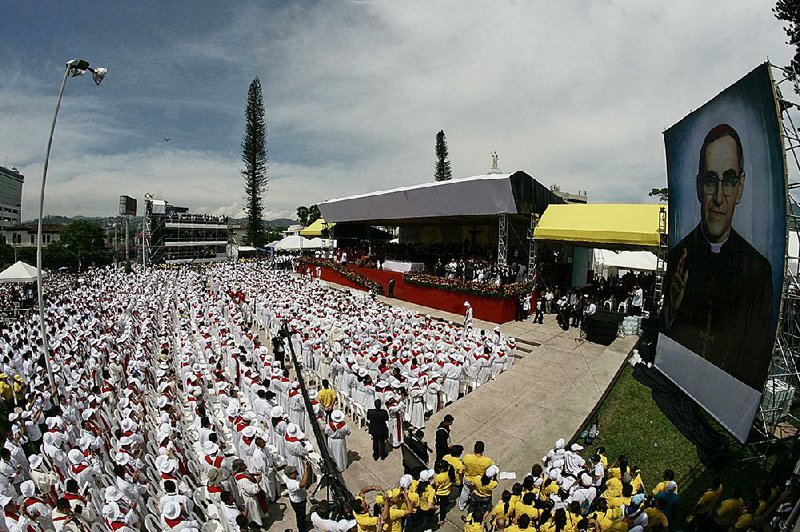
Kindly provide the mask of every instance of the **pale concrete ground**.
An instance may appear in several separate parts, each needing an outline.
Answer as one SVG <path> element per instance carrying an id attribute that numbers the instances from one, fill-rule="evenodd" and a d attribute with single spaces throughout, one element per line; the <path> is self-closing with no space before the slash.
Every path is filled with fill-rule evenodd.
<path id="1" fill-rule="evenodd" d="M 485 443 L 487 455 L 495 461 L 502 471 L 515 472 L 520 481 L 529 471 L 532 464 L 540 460 L 559 438 L 569 439 L 578 431 L 610 384 L 636 342 L 637 337 L 618 339 L 609 347 L 578 340 L 578 329 L 563 330 L 556 324 L 555 315 L 546 315 L 543 325 L 533 324 L 530 319 L 524 322 L 509 322 L 501 325 L 501 334 L 516 337 L 518 345 L 517 359 L 510 370 L 435 414 L 426 424 L 426 440 L 433 449 L 435 428 L 446 413 L 452 414 L 455 419 L 451 432 L 453 444 L 462 444 L 469 453 L 475 441 L 480 440 Z M 353 432 L 347 443 L 354 460 L 343 475 L 350 492 L 356 493 L 365 485 L 377 484 L 386 487 L 394 486 L 403 473 L 400 450 L 394 450 L 385 461 L 372 461 L 371 441 L 365 429 L 360 429 L 350 421 Z M 381 296 L 379 300 L 424 314 L 461 323 L 464 317 Z M 272 524 L 271 530 L 294 529 L 294 513 L 281 498 L 282 519 Z M 464 530 L 457 507 L 450 510 L 442 530 Z M 495 493 L 496 502 L 504 489 L 509 489 L 514 480 L 502 481 Z M 492 330 L 497 324 L 474 320 L 474 327 Z M 328 282 L 332 288 L 349 289 Z"/>

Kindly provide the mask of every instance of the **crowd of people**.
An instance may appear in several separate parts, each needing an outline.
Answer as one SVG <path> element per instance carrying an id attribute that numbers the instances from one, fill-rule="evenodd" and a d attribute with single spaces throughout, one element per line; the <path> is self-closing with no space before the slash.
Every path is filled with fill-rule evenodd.
<path id="1" fill-rule="evenodd" d="M 348 466 L 346 407 L 356 419 L 380 399 L 398 426 L 424 427 L 425 417 L 511 366 L 515 345 L 496 331 L 486 334 L 378 303 L 370 298 L 324 288 L 320 283 L 266 267 L 266 262 L 191 268 L 150 269 L 127 274 L 109 267 L 88 272 L 80 285 L 69 277 L 53 276 L 47 285 L 46 331 L 54 384 L 51 388 L 44 362 L 44 345 L 37 314 L 2 322 L 0 352 L 12 394 L 0 391 L 10 408 L 4 449 L 0 454 L 0 504 L 4 510 L 3 525 L 10 531 L 73 530 L 260 530 L 270 526 L 269 505 L 285 491 L 297 517 L 297 530 L 306 530 L 306 489 L 320 464 L 315 439 L 304 436 L 316 422 L 324 429 L 327 445 L 341 470 Z M 315 419 L 309 419 L 283 349 L 290 343 L 304 363 Z M 261 342 L 262 338 L 276 338 L 284 324 L 292 332 L 286 342 Z"/>
<path id="2" fill-rule="evenodd" d="M 463 326 L 385 305 L 364 294 L 329 289 L 316 280 L 256 262 L 136 271 L 130 274 L 109 267 L 89 271 L 78 284 L 69 276 L 54 275 L 47 283 L 45 324 L 54 386 L 50 384 L 37 314 L 6 320 L 0 327 L 0 396 L 10 412 L 0 455 L 0 530 L 19 531 L 258 531 L 273 526 L 272 504 L 281 497 L 294 513 L 296 530 L 416 531 L 438 527 L 454 506 L 466 511 L 464 529 L 473 532 L 489 527 L 508 531 L 663 530 L 674 519 L 679 493 L 671 472 L 652 490 L 646 490 L 638 470 L 621 457 L 610 467 L 602 449 L 588 456 L 581 446 L 559 441 L 529 475 L 500 494 L 497 481 L 503 476 L 480 441 L 469 452 L 449 441 L 450 415 L 437 428 L 434 460 L 430 461 L 422 432 L 428 416 L 508 369 L 514 361 L 515 341 L 495 331 L 475 330 L 468 315 Z M 384 459 L 390 447 L 406 446 L 418 457 L 393 486 L 363 488 L 351 513 L 336 516 L 326 503 L 309 509 L 310 490 L 322 473 L 319 439 L 308 436 L 319 424 L 325 445 L 339 472 L 351 465 L 347 442 L 352 433 L 351 423 L 366 424 L 375 442 L 373 459 Z M 792 492 L 764 488 L 752 504 L 714 482 L 698 503 L 691 521 L 697 530 L 748 529 L 785 510 Z M 303 376 L 312 410 L 307 410 L 298 379 Z M 294 373 L 288 358 L 295 351 L 302 374 Z"/>

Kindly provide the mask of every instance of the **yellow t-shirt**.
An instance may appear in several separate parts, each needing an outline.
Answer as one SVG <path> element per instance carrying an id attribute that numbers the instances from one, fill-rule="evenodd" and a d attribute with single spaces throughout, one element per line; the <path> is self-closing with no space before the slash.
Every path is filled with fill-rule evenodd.
<path id="1" fill-rule="evenodd" d="M 695 512 L 697 514 L 704 515 L 708 514 L 712 511 L 723 491 L 723 486 L 721 485 L 715 490 L 707 489 L 698 501 L 696 505 Z"/>
<path id="2" fill-rule="evenodd" d="M 747 530 L 753 523 L 753 514 L 747 513 L 743 513 L 735 522 L 733 526 L 733 530 Z"/>
<path id="3" fill-rule="evenodd" d="M 368 514 L 360 514 L 354 512 L 353 515 L 357 523 L 358 527 L 358 532 L 376 532 L 377 523 L 379 519 Z"/>
<path id="4" fill-rule="evenodd" d="M 618 478 L 609 478 L 606 482 L 606 488 L 601 496 L 609 501 L 622 495 L 622 481 Z"/>
<path id="5" fill-rule="evenodd" d="M 435 475 L 432 484 L 435 489 L 436 496 L 447 496 L 451 493 L 452 487 L 452 482 L 451 484 L 449 473 L 443 472 Z"/>
<path id="6" fill-rule="evenodd" d="M 495 464 L 492 459 L 483 455 L 468 454 L 463 457 L 463 462 L 465 469 L 465 476 L 468 477 L 482 476 L 490 466 Z"/>
<path id="7" fill-rule="evenodd" d="M 483 532 L 484 530 L 482 522 L 477 522 L 473 521 L 473 515 L 469 514 L 466 519 L 464 528 L 464 532 Z"/>
<path id="8" fill-rule="evenodd" d="M 652 491 L 652 495 L 655 496 L 662 492 L 666 490 L 666 487 L 669 481 L 660 481 L 655 487 Z M 675 492 L 677 495 L 678 491 L 677 485 L 676 486 Z M 636 493 L 635 489 L 633 493 Z"/>
<path id="9" fill-rule="evenodd" d="M 423 492 L 421 495 L 417 493 L 418 501 L 416 505 L 420 510 L 425 511 L 432 509 L 435 505 L 436 499 L 435 500 L 436 493 L 434 488 L 429 485 Z"/>
<path id="10" fill-rule="evenodd" d="M 620 508 L 623 506 L 629 506 L 631 502 L 631 497 L 619 496 L 608 500 L 608 504 L 609 508 Z"/>
<path id="11" fill-rule="evenodd" d="M 607 456 L 603 454 L 599 454 L 600 458 L 602 464 L 604 469 L 607 469 L 608 467 L 608 460 Z"/>
<path id="12" fill-rule="evenodd" d="M 514 514 L 517 518 L 522 515 L 528 515 L 533 523 L 538 518 L 541 513 L 539 509 L 532 505 L 526 505 L 522 502 L 518 502 L 514 507 Z"/>
<path id="13" fill-rule="evenodd" d="M 666 531 L 668 528 L 668 519 L 664 513 L 660 510 L 654 507 L 645 508 L 645 512 L 648 517 L 648 525 L 651 526 L 659 524 L 663 526 Z"/>
<path id="14" fill-rule="evenodd" d="M 509 517 L 514 509 L 514 505 L 510 503 L 508 505 L 508 511 L 506 511 L 506 503 L 501 502 L 496 505 L 495 506 L 491 513 L 494 520 L 500 518 L 504 519 L 506 523 L 509 523 Z M 506 530 L 509 528 L 507 526 Z"/>
<path id="15" fill-rule="evenodd" d="M 488 484 L 482 484 L 482 476 L 477 476 L 473 477 L 466 477 L 472 483 L 473 489 L 473 495 L 480 497 L 489 497 L 492 495 L 492 491 L 497 487 L 498 483 L 492 478 Z"/>
<path id="16" fill-rule="evenodd" d="M 410 512 L 406 512 L 404 509 L 390 508 L 389 511 L 389 522 L 384 525 L 384 530 L 390 532 L 402 532 L 402 518 L 406 516 Z"/>
<path id="17" fill-rule="evenodd" d="M 327 410 L 331 409 L 335 402 L 337 397 L 336 391 L 328 388 L 320 390 L 318 394 L 318 400 L 321 405 Z"/>
<path id="18" fill-rule="evenodd" d="M 599 511 L 595 511 L 588 516 L 590 520 L 595 520 L 600 526 L 602 530 L 606 530 L 607 527 L 610 527 L 613 521 L 613 510 L 608 510 L 603 513 Z"/>
<path id="19" fill-rule="evenodd" d="M 457 457 L 448 454 L 443 457 L 444 462 L 445 461 L 453 467 L 456 473 L 455 484 L 461 484 L 462 482 L 465 470 L 465 467 L 462 461 Z"/>
<path id="20" fill-rule="evenodd" d="M 549 485 L 541 487 L 539 494 L 539 500 L 545 502 L 549 501 L 551 495 L 558 493 L 559 489 L 557 482 L 553 481 Z"/>
<path id="21" fill-rule="evenodd" d="M 731 498 L 723 501 L 720 506 L 716 511 L 714 515 L 714 520 L 717 524 L 725 526 L 733 525 L 744 507 L 744 501 L 740 498 Z"/>
<path id="22" fill-rule="evenodd" d="M 643 484 L 640 473 L 636 475 L 636 476 L 631 479 L 632 493 L 634 494 L 638 493 L 643 490 L 642 489 Z"/>
<path id="23" fill-rule="evenodd" d="M 607 469 L 609 478 L 620 479 L 622 478 L 622 472 L 620 467 L 613 467 L 609 469 Z"/>

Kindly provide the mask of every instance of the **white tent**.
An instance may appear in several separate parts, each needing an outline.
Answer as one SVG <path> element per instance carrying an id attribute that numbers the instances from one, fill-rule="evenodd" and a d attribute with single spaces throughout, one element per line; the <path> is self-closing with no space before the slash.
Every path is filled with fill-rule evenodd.
<path id="1" fill-rule="evenodd" d="M 275 243 L 274 248 L 276 250 L 294 250 L 309 249 L 308 242 L 305 238 L 298 235 L 290 235 Z"/>
<path id="2" fill-rule="evenodd" d="M 595 271 L 599 272 L 605 269 L 614 268 L 629 270 L 646 271 L 654 271 L 656 268 L 656 254 L 646 251 L 615 251 L 603 249 L 595 249 Z"/>
<path id="3" fill-rule="evenodd" d="M 0 283 L 24 283 L 35 282 L 37 279 L 37 271 L 36 267 L 27 264 L 21 261 L 18 261 L 0 273 Z M 43 278 L 48 275 L 43 270 L 42 275 Z"/>

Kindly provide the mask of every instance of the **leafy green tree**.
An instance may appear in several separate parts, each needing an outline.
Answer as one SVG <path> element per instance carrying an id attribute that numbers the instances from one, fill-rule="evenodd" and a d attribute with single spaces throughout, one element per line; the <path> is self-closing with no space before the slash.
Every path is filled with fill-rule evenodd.
<path id="1" fill-rule="evenodd" d="M 298 223 L 304 227 L 308 225 L 309 221 L 309 208 L 304 206 L 297 207 L 297 217 Z"/>
<path id="2" fill-rule="evenodd" d="M 784 30 L 788 38 L 787 44 L 794 47 L 795 51 L 794 55 L 788 68 L 790 71 L 789 78 L 793 80 L 797 80 L 800 73 L 800 0 L 778 0 L 773 10 L 773 12 L 776 18 L 787 23 Z"/>
<path id="3" fill-rule="evenodd" d="M 99 224 L 85 220 L 76 220 L 65 226 L 60 232 L 60 246 L 66 249 L 69 255 L 73 256 L 77 261 L 78 270 L 82 269 L 83 265 L 88 264 L 101 265 L 110 263 L 111 255 L 105 247 L 103 228 Z M 55 247 L 52 252 L 54 257 L 66 257 L 61 252 L 60 247 Z"/>
<path id="4" fill-rule="evenodd" d="M 451 166 L 448 157 L 448 150 L 444 131 L 440 130 L 436 136 L 436 146 L 435 144 L 436 158 L 435 172 L 434 176 L 436 181 L 443 181 L 450 180 L 452 177 Z"/>
<path id="5" fill-rule="evenodd" d="M 308 217 L 308 224 L 312 223 L 321 217 L 321 213 L 319 209 L 318 205 L 314 204 L 309 207 L 308 212 L 309 210 Z"/>
<path id="6" fill-rule="evenodd" d="M 245 211 L 248 219 L 246 239 L 256 248 L 265 245 L 265 226 L 263 218 L 264 204 L 263 195 L 268 186 L 267 167 L 267 129 L 260 80 L 257 76 L 251 83 L 249 87 L 245 112 L 246 126 L 242 142 L 242 160 L 245 166 L 241 173 L 245 181 Z"/>
<path id="7" fill-rule="evenodd" d="M 14 250 L 12 246 L 8 244 L 0 243 L 0 270 L 4 269 L 13 264 L 14 260 Z"/>

